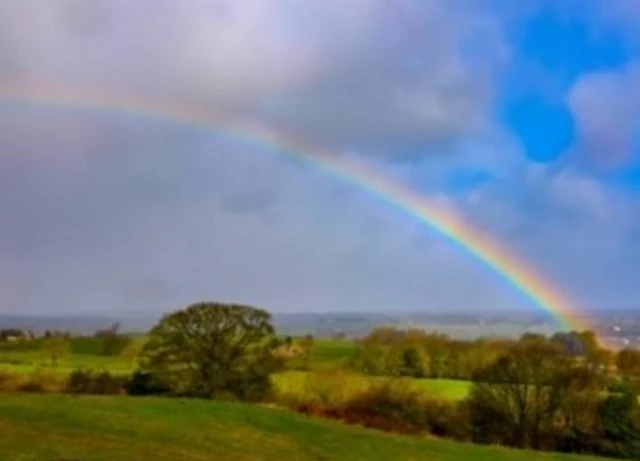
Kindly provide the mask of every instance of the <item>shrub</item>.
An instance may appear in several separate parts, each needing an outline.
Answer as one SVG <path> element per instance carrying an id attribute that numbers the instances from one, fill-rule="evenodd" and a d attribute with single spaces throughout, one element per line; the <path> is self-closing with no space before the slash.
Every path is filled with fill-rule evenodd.
<path id="1" fill-rule="evenodd" d="M 322 371 L 305 373 L 289 372 L 275 376 L 276 386 L 273 397 L 276 403 L 280 404 L 299 412 L 310 414 L 322 415 L 335 407 L 341 407 L 352 397 L 369 389 L 373 384 L 373 379 L 356 374 L 348 373 L 341 369 L 329 368 Z"/>
<path id="2" fill-rule="evenodd" d="M 21 373 L 2 371 L 0 373 L 0 392 L 4 392 L 8 393 L 12 392 L 47 393 L 59 392 L 64 388 L 65 380 L 65 376 L 55 373 L 50 373 L 39 370 L 29 373 Z"/>
<path id="3" fill-rule="evenodd" d="M 12 377 L 12 374 L 9 373 L 5 371 L 0 370 L 0 392 L 5 391 L 8 386 L 8 384 Z"/>
<path id="4" fill-rule="evenodd" d="M 66 392 L 78 394 L 115 395 L 123 393 L 127 378 L 113 375 L 106 371 L 74 370 L 69 376 L 66 387 Z"/>
<path id="5" fill-rule="evenodd" d="M 446 401 L 441 401 L 426 397 L 424 391 L 412 385 L 410 381 L 405 379 L 383 380 L 376 380 L 358 375 L 334 370 L 323 373 L 310 373 L 302 376 L 294 374 L 288 375 L 289 379 L 279 385 L 275 398 L 276 402 L 300 412 L 393 432 L 412 433 L 429 432 L 440 436 L 461 439 L 469 439 L 469 426 L 465 418 L 466 414 L 459 410 L 459 405 Z"/>
<path id="6" fill-rule="evenodd" d="M 383 430 L 403 432 L 420 432 L 428 429 L 427 415 L 422 406 L 423 402 L 418 392 L 399 382 L 392 381 L 374 386 L 370 389 L 349 399 L 340 411 L 347 422 L 361 424 L 368 427 L 375 427 Z"/>
<path id="7" fill-rule="evenodd" d="M 222 392 L 242 401 L 247 402 L 258 402 L 266 400 L 271 393 L 272 389 L 272 383 L 268 375 L 260 374 L 244 376 L 235 382 L 231 380 Z"/>
<path id="8" fill-rule="evenodd" d="M 163 383 L 153 374 L 149 372 L 138 370 L 136 370 L 126 383 L 124 387 L 127 394 L 134 396 L 157 395 L 164 395 L 168 394 L 170 390 L 168 386 Z"/>
<path id="9" fill-rule="evenodd" d="M 46 392 L 44 384 L 40 378 L 33 376 L 29 376 L 31 377 L 18 385 L 16 390 L 19 392 L 32 393 L 44 393 Z"/>
<path id="10" fill-rule="evenodd" d="M 636 394 L 628 390 L 620 395 L 610 395 L 602 401 L 598 410 L 601 423 L 604 430 L 604 436 L 599 440 L 598 447 L 599 454 L 628 459 L 640 459 L 640 409 Z"/>
<path id="11" fill-rule="evenodd" d="M 458 440 L 470 440 L 471 436 L 471 427 L 468 409 L 465 402 L 452 402 L 445 400 L 441 400 L 433 399 L 425 399 L 422 404 L 423 411 L 425 411 L 430 433 L 439 437 L 451 438 Z"/>

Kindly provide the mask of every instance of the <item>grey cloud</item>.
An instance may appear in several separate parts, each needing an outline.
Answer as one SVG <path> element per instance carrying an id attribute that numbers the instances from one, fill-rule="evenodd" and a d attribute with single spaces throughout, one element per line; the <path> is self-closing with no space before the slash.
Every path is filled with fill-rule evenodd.
<path id="1" fill-rule="evenodd" d="M 467 307 L 467 293 L 473 292 L 478 303 L 518 302 L 510 290 L 498 284 L 489 284 L 479 267 L 408 217 L 372 197 L 309 168 L 241 142 L 219 139 L 215 134 L 178 132 L 142 123 L 100 120 L 101 132 L 86 128 L 94 122 L 75 116 L 76 138 L 52 136 L 40 149 L 32 149 L 34 140 L 16 135 L 1 160 L 21 163 L 21 175 L 11 185 L 0 183 L 0 215 L 11 218 L 0 229 L 0 282 L 4 309 L 32 312 L 73 311 L 79 312 L 164 311 L 202 298 L 247 302 L 278 310 L 310 310 L 461 309 Z M 36 131 L 47 119 L 43 114 L 30 114 L 22 122 Z M 239 198 L 254 196 L 258 202 L 244 203 L 241 212 L 225 205 Z M 57 165 L 51 161 L 62 149 L 69 158 L 83 161 Z M 271 220 L 259 211 L 266 206 Z M 265 200 L 274 192 L 278 200 Z M 10 138 L 11 128 L 1 134 Z M 246 205 L 256 206 L 250 213 Z"/>
<path id="2" fill-rule="evenodd" d="M 0 214 L 5 220 L 0 227 L 0 309 L 48 312 L 55 310 L 106 312 L 117 310 L 167 310 L 202 298 L 247 302 L 278 310 L 446 310 L 492 307 L 530 307 L 512 289 L 489 275 L 482 266 L 413 219 L 361 191 L 254 145 L 190 127 L 126 116 L 74 110 L 44 110 L 2 105 L 0 109 Z M 492 76 L 504 54 L 498 26 L 482 13 L 468 14 L 471 2 L 384 2 L 380 0 L 269 1 L 92 1 L 6 0 L 0 4 L 0 80 L 21 79 L 116 94 L 137 94 L 154 101 L 194 104 L 231 116 L 257 117 L 284 131 L 290 130 L 321 145 L 356 145 L 370 138 L 392 150 L 405 139 L 414 138 L 427 142 L 490 131 L 484 115 L 492 97 Z M 585 200 L 586 182 L 576 188 L 549 180 L 517 197 L 509 187 L 477 191 L 475 202 L 442 195 L 430 188 L 425 193 L 468 216 L 538 262 L 563 285 L 574 287 L 580 277 L 597 280 L 597 264 L 607 254 L 607 268 L 629 264 L 617 241 L 636 248 L 629 237 L 635 218 L 618 230 L 607 228 L 586 209 L 579 208 L 582 240 L 552 211 Z M 473 168 L 491 163 L 501 181 L 519 181 L 519 154 L 510 139 L 493 142 L 467 141 L 446 146 Z M 381 163 L 381 168 L 416 185 L 441 183 L 454 164 L 417 160 L 408 171 Z M 529 214 L 520 200 L 544 202 Z M 483 51 L 475 62 L 466 54 L 469 46 Z M 547 197 L 529 197 L 538 190 L 555 190 Z M 611 288 L 595 283 L 602 294 Z M 628 282 L 624 292 L 635 293 Z"/>
<path id="3" fill-rule="evenodd" d="M 485 187 L 458 205 L 472 222 L 493 235 L 505 248 L 513 250 L 525 264 L 529 264 L 573 301 L 578 308 L 635 308 L 640 291 L 637 282 L 640 272 L 636 262 L 640 256 L 640 243 L 638 231 L 640 224 L 640 201 L 632 194 L 607 187 L 587 174 L 575 169 L 557 171 L 551 167 L 536 167 L 528 174 L 512 180 L 521 182 L 518 195 L 513 194 L 514 186 L 504 182 Z"/>
<path id="4" fill-rule="evenodd" d="M 492 76 L 506 55 L 498 24 L 468 2 L 355 0 L 346 3 L 336 0 L 297 2 L 278 0 L 235 2 L 228 0 L 190 0 L 177 3 L 167 0 L 132 2 L 121 0 L 59 0 L 30 3 L 8 0 L 0 4 L 0 78 L 50 84 L 55 83 L 74 88 L 90 88 L 105 93 L 142 95 L 150 99 L 197 104 L 228 116 L 259 117 L 279 129 L 306 136 L 310 141 L 336 146 L 374 139 L 413 137 L 445 137 L 481 129 L 492 97 Z"/>
<path id="5" fill-rule="evenodd" d="M 567 99 L 577 123 L 580 137 L 581 147 L 585 148 L 601 162 L 617 164 L 628 160 L 633 150 L 634 137 L 640 127 L 640 65 L 634 64 L 622 70 L 589 74 L 579 79 L 571 89 Z"/>

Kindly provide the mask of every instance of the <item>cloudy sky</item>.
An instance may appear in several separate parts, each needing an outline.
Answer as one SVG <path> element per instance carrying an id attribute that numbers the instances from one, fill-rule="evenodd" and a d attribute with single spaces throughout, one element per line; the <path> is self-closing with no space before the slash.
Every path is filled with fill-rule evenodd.
<path id="1" fill-rule="evenodd" d="M 528 0 L 520 2 L 449 0 L 138 0 L 3 0 L 0 4 L 0 92 L 14 100 L 0 102 L 0 313 L 81 313 L 160 312 L 205 299 L 250 303 L 276 311 L 438 311 L 536 308 L 484 266 L 423 225 L 354 186 L 265 147 L 212 130 L 120 112 L 16 102 L 9 88 L 60 88 L 122 99 L 129 97 L 171 107 L 190 106 L 226 119 L 258 122 L 273 133 L 291 133 L 313 146 L 355 156 L 462 215 L 534 267 L 578 305 L 588 308 L 631 308 L 640 305 L 640 60 L 640 4 L 634 0 Z"/>

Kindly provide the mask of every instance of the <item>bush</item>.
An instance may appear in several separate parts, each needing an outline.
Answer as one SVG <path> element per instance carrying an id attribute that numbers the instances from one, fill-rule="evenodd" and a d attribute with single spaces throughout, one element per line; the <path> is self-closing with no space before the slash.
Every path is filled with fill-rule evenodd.
<path id="1" fill-rule="evenodd" d="M 123 394 L 128 378 L 113 375 L 106 371 L 74 370 L 69 376 L 65 390 L 69 393 L 80 394 L 113 395 Z"/>
<path id="2" fill-rule="evenodd" d="M 383 384 L 377 385 L 368 390 L 349 399 L 339 411 L 347 422 L 361 424 L 368 427 L 373 427 L 384 430 L 402 432 L 419 432 L 428 430 L 429 426 L 426 413 L 423 407 L 423 402 L 418 392 L 398 382 L 388 382 Z"/>
<path id="3" fill-rule="evenodd" d="M 430 433 L 439 437 L 448 438 L 467 441 L 471 439 L 471 432 L 472 432 L 468 410 L 466 402 L 452 402 L 444 400 L 429 399 L 425 399 L 422 404 L 423 411 L 425 411 Z"/>
<path id="4" fill-rule="evenodd" d="M 469 439 L 468 424 L 465 419 L 466 414 L 460 411 L 459 405 L 446 401 L 441 401 L 425 397 L 424 391 L 411 385 L 410 381 L 404 379 L 384 380 L 377 380 L 334 370 L 333 372 L 305 374 L 300 380 L 300 375 L 291 374 L 286 382 L 279 386 L 279 390 L 275 397 L 277 402 L 299 412 L 392 432 L 411 433 L 429 432 L 439 436 L 460 439 Z"/>
<path id="5" fill-rule="evenodd" d="M 64 389 L 65 381 L 65 376 L 55 373 L 49 373 L 38 370 L 30 373 L 21 373 L 2 371 L 0 373 L 0 392 L 10 393 L 15 392 L 42 393 L 48 393 L 59 392 Z"/>
<path id="6" fill-rule="evenodd" d="M 354 396 L 345 403 L 342 409 L 345 421 L 392 432 L 414 433 L 427 432 L 442 437 L 461 439 L 469 439 L 469 425 L 459 405 L 451 402 L 438 400 L 425 396 L 423 392 L 410 386 L 408 382 L 402 381 L 390 381 L 372 386 L 369 390 Z"/>
<path id="7" fill-rule="evenodd" d="M 237 380 L 236 382 L 232 381 L 222 390 L 222 393 L 227 394 L 236 399 L 246 402 L 258 402 L 266 400 L 271 393 L 272 389 L 272 383 L 268 375 L 260 374 L 256 374 L 252 375 L 244 376 L 242 378 Z"/>
<path id="8" fill-rule="evenodd" d="M 632 392 L 628 390 L 620 395 L 611 395 L 603 400 L 598 410 L 599 415 L 604 431 L 603 437 L 599 440 L 598 447 L 599 454 L 626 459 L 640 459 L 640 408 L 638 404 L 637 396 Z"/>
<path id="9" fill-rule="evenodd" d="M 369 389 L 373 384 L 373 379 L 360 375 L 346 372 L 341 369 L 325 369 L 327 370 L 306 373 L 290 372 L 285 372 L 274 377 L 276 384 L 273 398 L 276 403 L 306 414 L 322 415 L 334 407 L 341 407 L 352 397 Z"/>
<path id="10" fill-rule="evenodd" d="M 134 396 L 159 395 L 164 395 L 168 394 L 170 390 L 168 386 L 161 382 L 156 376 L 149 372 L 138 370 L 136 370 L 126 383 L 124 387 L 127 394 Z"/>

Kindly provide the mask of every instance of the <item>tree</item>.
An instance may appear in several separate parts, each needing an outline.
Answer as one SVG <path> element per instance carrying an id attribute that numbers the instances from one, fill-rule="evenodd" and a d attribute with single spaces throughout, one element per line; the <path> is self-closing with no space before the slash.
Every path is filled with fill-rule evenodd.
<path id="1" fill-rule="evenodd" d="M 640 409 L 637 396 L 632 390 L 627 388 L 622 393 L 609 395 L 600 405 L 599 414 L 604 432 L 604 438 L 601 442 L 601 450 L 603 454 L 621 458 L 640 459 Z"/>
<path id="2" fill-rule="evenodd" d="M 598 411 L 606 385 L 606 381 L 600 372 L 584 365 L 569 367 L 560 372 L 553 387 L 552 397 L 556 403 L 557 413 L 555 427 L 555 448 L 570 452 L 593 452 L 598 440 L 601 436 L 601 427 Z"/>
<path id="3" fill-rule="evenodd" d="M 48 337 L 43 343 L 43 351 L 45 358 L 49 360 L 53 366 L 56 366 L 60 360 L 70 354 L 71 350 L 70 342 L 64 336 L 57 335 Z"/>
<path id="4" fill-rule="evenodd" d="M 583 344 L 582 338 L 579 332 L 575 331 L 568 332 L 556 332 L 551 338 L 552 342 L 559 345 L 568 355 L 575 356 L 584 356 L 586 352 L 586 348 Z"/>
<path id="5" fill-rule="evenodd" d="M 402 369 L 401 373 L 405 376 L 416 377 L 423 377 L 422 361 L 421 360 L 420 353 L 416 347 L 409 347 L 403 351 L 402 358 Z"/>
<path id="6" fill-rule="evenodd" d="M 528 339 L 514 345 L 494 363 L 476 375 L 469 400 L 469 404 L 476 441 L 489 442 L 501 441 L 511 446 L 539 448 L 543 429 L 550 423 L 556 410 L 557 402 L 552 393 L 556 378 L 570 365 L 566 357 L 558 347 L 545 340 Z"/>
<path id="7" fill-rule="evenodd" d="M 120 354 L 122 358 L 128 361 L 133 364 L 137 361 L 141 353 L 145 343 L 146 338 L 142 337 L 138 337 L 140 338 L 131 339 L 127 345 L 123 348 Z"/>
<path id="8" fill-rule="evenodd" d="M 164 316 L 152 330 L 141 354 L 141 364 L 144 369 L 152 373 L 175 393 L 181 395 L 208 398 L 222 394 L 230 394 L 245 399 L 262 398 L 269 387 L 269 375 L 283 365 L 274 353 L 280 342 L 275 338 L 270 314 L 263 310 L 247 306 L 215 303 L 200 303 Z"/>
<path id="9" fill-rule="evenodd" d="M 640 350 L 624 349 L 617 353 L 616 360 L 616 366 L 622 377 L 631 382 L 635 381 L 640 378 Z"/>
<path id="10" fill-rule="evenodd" d="M 275 352 L 276 356 L 283 360 L 287 369 L 296 370 L 309 370 L 311 366 L 311 362 L 313 349 L 313 338 L 310 334 L 299 338 L 294 338 L 289 336 L 285 337 Z"/>
<path id="11" fill-rule="evenodd" d="M 97 330 L 94 336 L 102 340 L 102 355 L 109 356 L 116 355 L 121 352 L 130 342 L 129 338 L 123 335 L 119 334 L 120 324 L 119 322 L 115 322 L 108 328 L 104 330 Z"/>
<path id="12" fill-rule="evenodd" d="M 314 349 L 314 338 L 312 334 L 307 334 L 301 339 L 300 343 L 303 351 L 301 356 L 302 368 L 305 369 L 310 369 L 312 364 L 312 357 Z"/>

